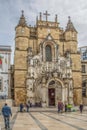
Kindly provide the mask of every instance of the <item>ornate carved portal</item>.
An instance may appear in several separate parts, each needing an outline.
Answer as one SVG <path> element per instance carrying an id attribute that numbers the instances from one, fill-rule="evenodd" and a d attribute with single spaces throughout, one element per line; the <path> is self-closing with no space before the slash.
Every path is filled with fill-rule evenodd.
<path id="1" fill-rule="evenodd" d="M 51 81 L 48 86 L 48 106 L 53 106 L 57 105 L 58 100 L 63 100 L 62 97 L 62 87 L 61 83 L 60 83 L 57 81 Z"/>

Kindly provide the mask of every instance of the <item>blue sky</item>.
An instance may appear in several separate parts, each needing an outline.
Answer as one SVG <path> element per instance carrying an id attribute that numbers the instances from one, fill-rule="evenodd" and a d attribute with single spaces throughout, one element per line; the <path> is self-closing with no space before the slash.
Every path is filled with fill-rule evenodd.
<path id="1" fill-rule="evenodd" d="M 53 20 L 54 21 L 55 14 L 58 14 L 58 20 L 60 24 L 60 27 L 62 27 L 65 29 L 68 20 L 68 16 L 71 16 L 71 19 L 75 27 L 78 32 L 78 46 L 87 46 L 87 0 L 0 0 L 0 45 L 8 45 L 12 46 L 12 50 L 14 50 L 14 45 L 15 31 L 15 27 L 18 23 L 19 19 L 21 15 L 21 10 L 24 10 L 24 14 L 28 25 L 33 25 L 35 24 L 36 16 L 40 14 L 38 13 L 41 12 L 43 13 L 47 10 L 50 14 L 49 20 Z"/>

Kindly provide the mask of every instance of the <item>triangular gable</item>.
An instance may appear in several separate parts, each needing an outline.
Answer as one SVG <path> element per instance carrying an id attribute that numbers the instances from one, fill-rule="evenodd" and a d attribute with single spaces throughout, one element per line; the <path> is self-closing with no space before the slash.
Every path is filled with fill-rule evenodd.
<path id="1" fill-rule="evenodd" d="M 55 40 L 53 38 L 50 33 L 49 33 L 45 39 L 45 40 L 42 41 L 44 42 L 41 42 L 42 46 L 45 42 L 49 41 L 51 41 L 55 44 L 56 44 Z"/>

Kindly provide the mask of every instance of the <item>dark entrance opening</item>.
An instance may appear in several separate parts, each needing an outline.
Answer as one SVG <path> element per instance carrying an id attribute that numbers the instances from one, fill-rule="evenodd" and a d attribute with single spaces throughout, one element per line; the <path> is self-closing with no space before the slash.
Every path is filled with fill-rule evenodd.
<path id="1" fill-rule="evenodd" d="M 49 106 L 55 106 L 55 88 L 50 88 L 48 89 L 49 101 Z"/>

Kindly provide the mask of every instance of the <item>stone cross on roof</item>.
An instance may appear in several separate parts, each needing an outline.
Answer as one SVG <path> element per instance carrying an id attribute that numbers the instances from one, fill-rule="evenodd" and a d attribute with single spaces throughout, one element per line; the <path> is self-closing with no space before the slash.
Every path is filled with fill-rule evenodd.
<path id="1" fill-rule="evenodd" d="M 48 16 L 51 14 L 48 14 L 47 10 L 43 15 L 47 16 L 46 17 L 46 22 L 48 20 Z"/>

